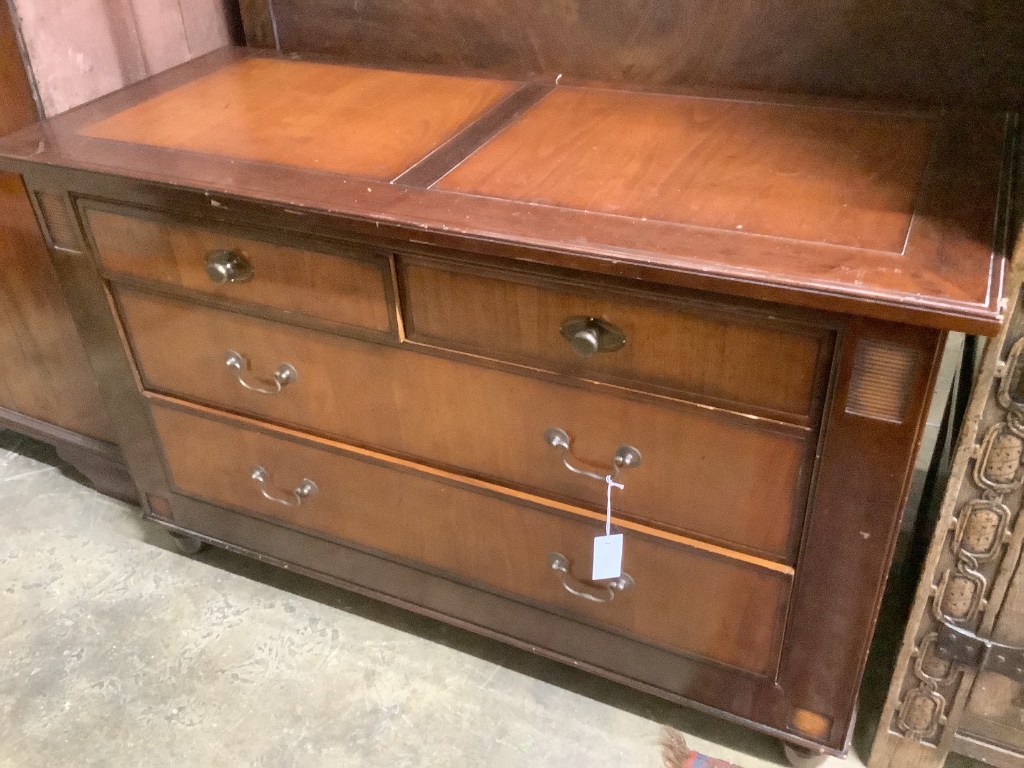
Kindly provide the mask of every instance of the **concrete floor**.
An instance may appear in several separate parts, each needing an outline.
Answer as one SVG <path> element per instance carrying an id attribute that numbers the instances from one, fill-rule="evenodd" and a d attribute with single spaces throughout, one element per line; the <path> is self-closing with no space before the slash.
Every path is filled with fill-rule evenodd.
<path id="1" fill-rule="evenodd" d="M 682 730 L 691 748 L 748 768 L 784 764 L 781 749 L 773 739 L 444 625 L 227 552 L 211 550 L 191 559 L 177 553 L 167 533 L 141 520 L 137 509 L 100 495 L 79 483 L 48 447 L 9 432 L 0 432 L 0 767 L 57 766 L 316 766 L 373 768 L 474 766 L 659 768 L 662 725 Z M 862 707 L 854 749 L 868 745 L 885 684 L 876 680 Z M 860 766 L 855 754 L 844 765 Z"/>

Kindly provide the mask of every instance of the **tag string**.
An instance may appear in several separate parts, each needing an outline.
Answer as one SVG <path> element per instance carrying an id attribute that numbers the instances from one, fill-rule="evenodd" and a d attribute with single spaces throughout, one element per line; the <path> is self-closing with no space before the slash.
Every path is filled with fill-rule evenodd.
<path id="1" fill-rule="evenodd" d="M 606 475 L 605 479 L 607 484 L 606 524 L 606 535 L 611 536 L 611 521 L 612 517 L 611 506 L 611 500 L 612 488 L 624 489 L 624 485 L 614 481 L 611 475 Z"/>

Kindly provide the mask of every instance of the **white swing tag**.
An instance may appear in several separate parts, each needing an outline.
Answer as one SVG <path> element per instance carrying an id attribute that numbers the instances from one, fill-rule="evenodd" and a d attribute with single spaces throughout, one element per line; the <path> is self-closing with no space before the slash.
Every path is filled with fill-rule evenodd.
<path id="1" fill-rule="evenodd" d="M 613 481 L 612 476 L 608 475 L 605 479 L 607 484 L 606 525 L 606 535 L 595 537 L 594 542 L 592 580 L 601 580 L 619 578 L 621 574 L 621 568 L 623 549 L 623 534 L 611 534 L 611 492 L 613 487 L 623 489 L 623 485 Z"/>
<path id="2" fill-rule="evenodd" d="M 623 534 L 613 534 L 594 538 L 593 565 L 592 580 L 600 580 L 617 578 L 621 576 L 621 568 L 623 548 Z"/>

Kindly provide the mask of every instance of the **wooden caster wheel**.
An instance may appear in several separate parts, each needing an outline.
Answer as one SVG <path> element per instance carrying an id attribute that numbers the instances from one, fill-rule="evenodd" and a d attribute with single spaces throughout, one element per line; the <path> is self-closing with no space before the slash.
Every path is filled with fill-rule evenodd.
<path id="1" fill-rule="evenodd" d="M 828 759 L 828 755 L 824 751 L 791 744 L 784 742 L 782 744 L 787 761 L 795 768 L 818 768 Z"/>
<path id="2" fill-rule="evenodd" d="M 175 542 L 176 546 L 181 553 L 191 556 L 197 554 L 207 548 L 206 543 L 194 537 L 178 533 L 170 533 Z"/>

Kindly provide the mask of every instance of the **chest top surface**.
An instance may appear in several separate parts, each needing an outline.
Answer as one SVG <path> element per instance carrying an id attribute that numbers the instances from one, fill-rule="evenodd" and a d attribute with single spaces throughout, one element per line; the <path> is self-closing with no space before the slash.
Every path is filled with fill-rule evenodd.
<path id="1" fill-rule="evenodd" d="M 15 135 L 0 146 L 6 165 L 18 170 L 45 165 L 163 183 L 325 212 L 384 226 L 384 235 L 476 251 L 922 325 L 979 332 L 992 332 L 1001 316 L 1012 116 L 1000 113 L 930 114 L 833 101 L 760 96 L 627 91 L 586 84 L 528 82 L 421 72 L 381 70 L 286 58 L 244 49 L 225 49 Z"/>

